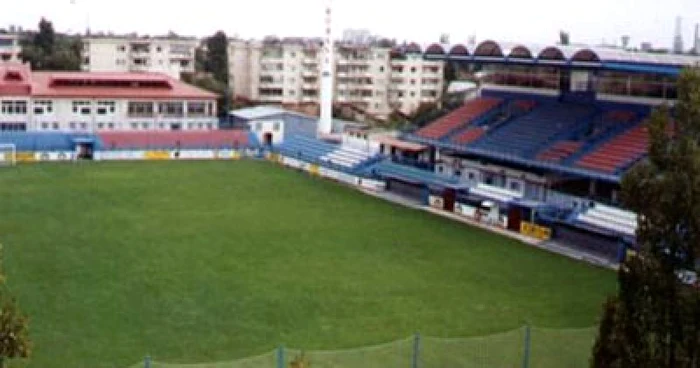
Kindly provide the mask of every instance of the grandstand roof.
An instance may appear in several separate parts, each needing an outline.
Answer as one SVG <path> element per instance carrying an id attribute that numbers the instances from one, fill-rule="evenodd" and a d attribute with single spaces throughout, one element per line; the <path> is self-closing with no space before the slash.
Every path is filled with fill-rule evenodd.
<path id="1" fill-rule="evenodd" d="M 552 65 L 566 65 L 592 67 L 625 71 L 670 74 L 678 73 L 679 69 L 686 66 L 700 65 L 700 57 L 685 55 L 663 54 L 656 54 L 644 52 L 635 52 L 619 49 L 578 45 L 537 45 L 522 43 L 502 42 L 487 40 L 475 45 L 463 44 L 444 45 L 436 43 L 425 48 L 425 58 L 504 62 Z"/>
<path id="2" fill-rule="evenodd" d="M 386 136 L 381 136 L 376 139 L 379 143 L 388 145 L 394 147 L 396 147 L 402 150 L 414 152 L 418 152 L 426 150 L 428 146 L 418 143 L 405 141 L 401 140 L 389 135 L 384 135 Z"/>
<path id="3" fill-rule="evenodd" d="M 294 121 L 298 123 L 303 123 L 308 134 L 315 134 L 316 130 L 315 124 L 319 121 L 317 116 L 307 115 L 296 111 L 288 110 L 278 106 L 270 105 L 264 105 L 260 106 L 248 107 L 230 111 L 229 115 L 235 118 L 241 119 L 247 122 L 257 120 L 283 116 L 287 122 Z M 338 119 L 333 119 L 333 132 L 341 132 L 345 129 L 351 127 L 363 127 L 361 123 Z"/>

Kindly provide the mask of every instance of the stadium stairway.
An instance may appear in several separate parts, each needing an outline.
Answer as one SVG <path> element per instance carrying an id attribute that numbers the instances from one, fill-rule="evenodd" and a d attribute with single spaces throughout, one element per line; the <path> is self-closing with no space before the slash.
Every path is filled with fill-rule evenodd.
<path id="1" fill-rule="evenodd" d="M 600 204 L 597 204 L 585 211 L 578 213 L 575 221 L 580 223 L 607 231 L 613 232 L 628 236 L 635 236 L 637 228 L 637 216 L 635 213 Z"/>
<path id="2" fill-rule="evenodd" d="M 478 125 L 481 121 L 486 120 L 498 113 L 503 103 L 503 99 L 484 97 L 486 98 L 479 98 L 466 102 L 463 106 L 440 118 L 426 126 L 418 130 L 415 134 L 420 137 L 430 139 L 440 139 L 447 138 L 452 134 L 470 125 Z"/>

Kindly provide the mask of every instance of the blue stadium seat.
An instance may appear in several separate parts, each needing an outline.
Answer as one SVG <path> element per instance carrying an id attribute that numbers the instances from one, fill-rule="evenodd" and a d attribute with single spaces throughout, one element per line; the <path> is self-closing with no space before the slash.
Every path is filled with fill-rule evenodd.
<path id="1" fill-rule="evenodd" d="M 591 118 L 595 112 L 594 108 L 577 105 L 558 103 L 540 104 L 529 113 L 514 119 L 486 134 L 470 145 L 476 148 L 523 157 L 531 155 L 559 135 L 575 128 L 580 124 L 588 124 L 587 119 Z"/>

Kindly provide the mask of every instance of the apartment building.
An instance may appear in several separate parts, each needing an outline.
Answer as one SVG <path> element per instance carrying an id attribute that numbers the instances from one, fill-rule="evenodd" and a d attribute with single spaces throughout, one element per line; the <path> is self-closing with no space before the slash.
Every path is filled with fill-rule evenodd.
<path id="1" fill-rule="evenodd" d="M 216 95 L 159 73 L 97 72 L 60 72 L 32 71 L 28 64 L 0 63 L 0 131 L 48 131 L 71 132 L 192 130 L 211 130 L 217 128 Z"/>
<path id="2" fill-rule="evenodd" d="M 339 105 L 350 106 L 374 117 L 384 120 L 394 109 L 410 115 L 423 103 L 431 103 L 439 100 L 443 89 L 443 61 L 424 60 L 420 49 L 417 45 L 401 48 L 393 48 L 370 45 L 344 44 L 336 44 L 334 102 Z M 284 40 L 246 41 L 238 40 L 231 41 L 229 51 L 231 85 L 234 95 L 263 103 L 290 105 L 318 105 L 320 99 L 321 59 L 321 44 L 319 40 L 290 39 Z"/>
<path id="3" fill-rule="evenodd" d="M 0 63 L 5 62 L 17 62 L 20 60 L 21 48 L 20 42 L 18 34 L 8 33 L 6 34 L 0 34 Z"/>
<path id="4" fill-rule="evenodd" d="M 180 78 L 182 73 L 195 73 L 195 51 L 199 43 L 198 39 L 178 37 L 140 37 L 132 36 L 119 37 L 110 36 L 106 37 L 88 37 L 83 40 L 82 70 L 96 72 L 157 72 L 166 74 L 174 78 Z"/>

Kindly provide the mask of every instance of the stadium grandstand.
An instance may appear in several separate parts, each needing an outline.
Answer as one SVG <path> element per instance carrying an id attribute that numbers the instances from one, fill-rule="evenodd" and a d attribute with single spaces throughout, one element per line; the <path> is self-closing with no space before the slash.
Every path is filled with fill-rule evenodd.
<path id="1" fill-rule="evenodd" d="M 222 122 L 215 119 L 215 96 L 160 74 L 33 73 L 25 66 L 5 66 L 0 69 L 0 92 L 3 96 L 0 143 L 14 145 L 21 161 L 52 159 L 58 151 L 65 158 L 87 157 L 94 151 L 96 159 L 198 158 L 202 159 L 238 157 L 251 149 L 277 162 L 346 183 L 381 190 L 482 223 L 620 261 L 630 249 L 635 249 L 636 215 L 619 206 L 620 179 L 633 166 L 647 157 L 648 131 L 644 122 L 654 108 L 662 104 L 673 106 L 676 96 L 676 80 L 683 67 L 697 65 L 700 59 L 688 56 L 651 54 L 573 46 L 539 46 L 488 41 L 473 45 L 432 45 L 398 49 L 393 53 L 420 52 L 425 59 L 450 61 L 470 65 L 478 69 L 478 91 L 464 100 L 463 104 L 412 132 L 377 131 L 349 121 L 333 120 L 332 134 L 319 135 L 317 118 L 271 106 L 261 106 L 233 111 Z M 27 160 L 26 151 L 36 153 Z"/>

